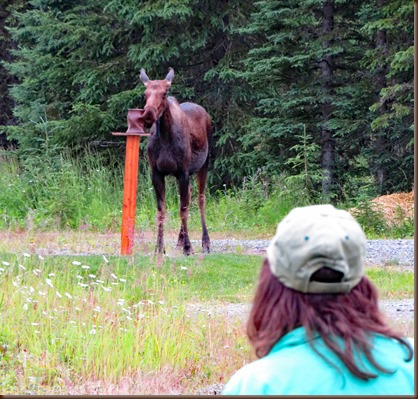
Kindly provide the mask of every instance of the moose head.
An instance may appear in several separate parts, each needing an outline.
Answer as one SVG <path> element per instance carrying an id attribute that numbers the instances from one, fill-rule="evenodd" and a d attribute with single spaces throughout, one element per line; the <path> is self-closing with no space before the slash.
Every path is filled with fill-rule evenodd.
<path id="1" fill-rule="evenodd" d="M 144 91 L 145 102 L 143 118 L 146 129 L 149 128 L 160 118 L 167 106 L 167 93 L 174 76 L 174 70 L 170 68 L 165 80 L 150 80 L 147 75 L 143 67 L 140 72 L 140 78 L 146 88 L 145 93 Z"/>

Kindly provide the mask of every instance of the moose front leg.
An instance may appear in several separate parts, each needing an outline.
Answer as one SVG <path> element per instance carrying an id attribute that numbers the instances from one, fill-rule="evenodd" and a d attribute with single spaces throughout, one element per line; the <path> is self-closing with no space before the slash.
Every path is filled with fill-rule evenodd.
<path id="1" fill-rule="evenodd" d="M 191 246 L 190 240 L 188 235 L 187 222 L 188 217 L 191 194 L 191 187 L 188 175 L 181 175 L 178 179 L 180 198 L 180 210 L 181 226 L 178 239 L 177 247 L 183 246 L 183 252 L 185 255 L 189 255 L 193 253 Z"/>
<path id="2" fill-rule="evenodd" d="M 152 174 L 152 181 L 156 197 L 157 205 L 157 224 L 158 232 L 157 239 L 156 252 L 160 253 L 166 253 L 164 243 L 164 231 L 165 209 L 165 182 L 164 178 L 165 177 L 154 171 Z"/>

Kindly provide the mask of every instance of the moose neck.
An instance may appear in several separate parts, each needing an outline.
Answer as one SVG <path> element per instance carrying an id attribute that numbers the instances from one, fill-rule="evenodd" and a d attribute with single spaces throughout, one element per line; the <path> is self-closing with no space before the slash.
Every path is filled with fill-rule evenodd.
<path id="1" fill-rule="evenodd" d="M 171 141 L 172 139 L 172 134 L 173 120 L 170 109 L 169 103 L 159 119 L 157 120 L 156 125 L 156 137 L 162 140 L 167 141 Z"/>

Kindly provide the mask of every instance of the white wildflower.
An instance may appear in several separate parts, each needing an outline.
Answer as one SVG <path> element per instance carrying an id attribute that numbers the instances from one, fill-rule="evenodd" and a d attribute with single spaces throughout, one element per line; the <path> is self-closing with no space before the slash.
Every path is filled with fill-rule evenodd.
<path id="1" fill-rule="evenodd" d="M 62 298 L 62 295 L 57 291 L 56 290 L 56 295 L 60 298 Z"/>
<path id="2" fill-rule="evenodd" d="M 38 255 L 38 257 L 40 260 L 44 260 L 44 257 L 42 255 Z"/>
<path id="3" fill-rule="evenodd" d="M 23 256 L 26 257 L 30 257 L 30 254 L 28 253 L 23 253 Z"/>
<path id="4" fill-rule="evenodd" d="M 76 278 L 78 279 L 82 279 L 85 277 L 79 276 L 81 275 L 77 275 Z"/>
<path id="5" fill-rule="evenodd" d="M 19 267 L 24 270 L 26 270 L 26 269 L 23 265 L 19 264 Z M 0 269 L 1 271 L 1 267 Z M 3 270 L 4 270 L 4 269 L 3 268 Z"/>
<path id="6" fill-rule="evenodd" d="M 47 278 L 46 281 L 47 284 L 52 288 L 53 288 L 53 285 L 51 280 Z"/>
<path id="7" fill-rule="evenodd" d="M 82 268 L 87 270 L 90 269 L 90 266 L 86 265 L 82 265 Z"/>
<path id="8" fill-rule="evenodd" d="M 100 306 L 98 304 L 93 310 L 93 311 L 98 312 L 102 311 L 101 310 Z"/>
<path id="9" fill-rule="evenodd" d="M 90 330 L 89 334 L 95 335 L 97 331 L 95 330 L 97 329 L 93 329 L 91 330 Z"/>
<path id="10" fill-rule="evenodd" d="M 55 273 L 51 273 L 47 276 L 52 277 L 56 276 L 55 275 Z"/>
<path id="11" fill-rule="evenodd" d="M 92 274 L 89 274 L 89 277 L 92 278 L 96 278 L 96 276 Z"/>
<path id="12" fill-rule="evenodd" d="M 38 291 L 39 295 L 44 296 L 46 295 L 46 292 L 40 291 L 41 290 Z"/>
<path id="13" fill-rule="evenodd" d="M 184 266 L 183 267 L 182 265 L 181 270 L 188 270 L 188 268 Z"/>
<path id="14" fill-rule="evenodd" d="M 149 303 L 147 304 L 154 305 L 154 302 L 150 300 L 146 301 Z"/>
<path id="15" fill-rule="evenodd" d="M 97 279 L 96 282 L 99 283 L 104 284 L 105 282 L 101 280 Z"/>
<path id="16" fill-rule="evenodd" d="M 112 277 L 115 279 L 117 279 L 117 276 L 116 275 L 112 273 L 111 276 Z"/>
<path id="17" fill-rule="evenodd" d="M 40 324 L 38 323 L 32 322 L 31 325 L 33 326 L 37 326 Z"/>
<path id="18" fill-rule="evenodd" d="M 85 284 L 78 282 L 77 284 L 82 287 L 87 287 L 90 285 L 86 284 Z"/>
<path id="19" fill-rule="evenodd" d="M 159 301 L 158 303 L 162 305 L 166 304 L 165 303 L 164 301 Z"/>
<path id="20" fill-rule="evenodd" d="M 125 317 L 129 320 L 131 320 L 133 319 L 129 316 L 127 316 Z"/>
<path id="21" fill-rule="evenodd" d="M 33 272 L 37 277 L 39 273 L 38 272 L 35 268 L 33 271 Z"/>
<path id="22" fill-rule="evenodd" d="M 9 262 L 3 261 L 2 260 L 2 264 L 6 266 L 9 266 L 11 264 Z"/>
<path id="23" fill-rule="evenodd" d="M 106 287 L 102 285 L 103 290 L 107 291 L 105 292 L 109 292 L 113 289 L 110 287 Z"/>
<path id="24" fill-rule="evenodd" d="M 70 299 L 72 299 L 72 297 L 69 293 L 65 292 L 65 295 Z"/>
<path id="25" fill-rule="evenodd" d="M 26 310 L 24 311 L 28 310 L 28 305 L 26 302 L 23 306 L 23 310 Z"/>
<path id="26" fill-rule="evenodd" d="M 82 265 L 81 264 L 81 262 L 77 261 L 73 261 L 72 264 L 76 266 Z"/>
<path id="27" fill-rule="evenodd" d="M 109 260 L 105 257 L 107 256 L 103 255 L 103 260 L 107 263 L 109 263 Z"/>

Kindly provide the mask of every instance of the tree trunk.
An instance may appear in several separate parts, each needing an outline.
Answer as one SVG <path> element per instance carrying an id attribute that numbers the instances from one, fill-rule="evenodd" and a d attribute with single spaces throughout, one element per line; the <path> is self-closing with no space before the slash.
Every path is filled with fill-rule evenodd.
<path id="1" fill-rule="evenodd" d="M 333 167 L 335 154 L 335 141 L 333 137 L 333 133 L 329 127 L 328 122 L 332 113 L 332 105 L 329 99 L 332 94 L 332 86 L 334 70 L 334 61 L 332 55 L 325 55 L 320 63 L 322 74 L 322 82 L 323 92 L 326 97 L 321 107 L 322 119 L 321 137 L 322 147 L 322 168 L 323 172 L 322 185 L 322 202 L 328 202 L 331 194 L 334 181 Z M 333 0 L 326 0 L 323 7 L 323 13 L 322 32 L 324 39 L 321 45 L 325 51 L 330 47 L 331 43 L 330 37 L 334 28 L 334 13 Z"/>
<path id="2" fill-rule="evenodd" d="M 376 87 L 379 94 L 383 88 L 387 87 L 387 82 L 386 75 L 388 71 L 388 64 L 382 63 L 378 68 L 376 74 Z M 375 143 L 375 150 L 376 154 L 383 154 L 387 152 L 387 141 L 383 131 L 379 130 L 377 133 Z M 378 193 L 382 195 L 383 186 L 385 179 L 385 170 L 383 165 L 378 160 L 377 164 L 377 168 L 375 172 L 375 177 L 378 189 Z M 387 51 L 387 47 L 386 30 L 379 30 L 376 35 L 376 47 L 383 56 Z M 384 114 L 388 109 L 387 103 L 383 103 L 379 110 L 379 114 Z M 384 5 L 385 0 L 377 0 L 376 4 L 379 9 Z"/>

